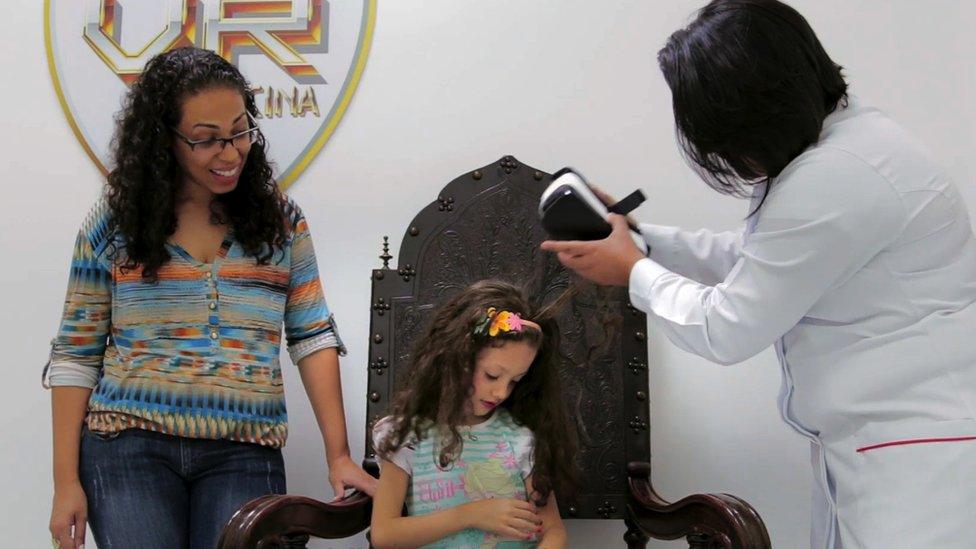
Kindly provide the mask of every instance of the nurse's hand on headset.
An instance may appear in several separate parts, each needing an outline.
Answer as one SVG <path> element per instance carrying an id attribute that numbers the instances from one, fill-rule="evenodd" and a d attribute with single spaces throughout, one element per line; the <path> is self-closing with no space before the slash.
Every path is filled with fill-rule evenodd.
<path id="1" fill-rule="evenodd" d="M 590 188 L 597 197 L 602 201 L 605 206 L 610 207 L 619 201 L 614 197 L 605 192 L 600 188 L 592 184 L 588 184 Z M 638 224 L 631 215 L 627 215 L 625 219 L 632 226 L 637 227 Z"/>
<path id="2" fill-rule="evenodd" d="M 610 214 L 607 219 L 613 229 L 611 234 L 605 239 L 592 241 L 557 241 L 547 240 L 540 245 L 543 250 L 556 253 L 559 260 L 562 264 L 584 278 L 599 285 L 616 286 L 628 286 L 631 271 L 634 265 L 645 256 L 633 241 L 627 219 L 617 214 Z M 605 194 L 599 198 L 604 199 Z"/>

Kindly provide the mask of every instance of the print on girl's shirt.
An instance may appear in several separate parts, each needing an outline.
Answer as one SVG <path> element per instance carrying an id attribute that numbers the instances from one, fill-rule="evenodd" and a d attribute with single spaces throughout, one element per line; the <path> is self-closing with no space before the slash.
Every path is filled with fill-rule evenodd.
<path id="1" fill-rule="evenodd" d="M 415 497 L 424 502 L 435 502 L 454 497 L 456 493 L 463 493 L 465 490 L 465 483 L 463 478 L 457 477 L 456 479 L 450 478 L 438 478 L 418 480 L 413 487 Z"/>
<path id="2" fill-rule="evenodd" d="M 418 516 L 480 500 L 513 498 L 527 501 L 525 479 L 531 474 L 533 438 L 530 430 L 516 424 L 507 410 L 499 409 L 485 422 L 465 429 L 463 445 L 459 456 L 446 469 L 439 466 L 441 445 L 436 430 L 430 428 L 420 440 L 413 440 L 398 451 L 391 461 L 402 463 L 403 470 L 409 472 L 410 480 L 405 501 L 408 516 Z M 467 529 L 426 546 L 427 549 L 507 549 L 535 547 L 538 539 L 520 540 L 507 539 L 476 529 Z M 392 422 L 379 422 L 376 429 L 374 445 L 379 446 L 379 440 L 390 433 Z"/>
<path id="3" fill-rule="evenodd" d="M 519 490 L 511 470 L 507 470 L 499 461 L 487 461 L 470 463 L 465 473 L 465 492 L 470 500 L 488 499 L 493 497 L 498 498 L 513 498 Z"/>

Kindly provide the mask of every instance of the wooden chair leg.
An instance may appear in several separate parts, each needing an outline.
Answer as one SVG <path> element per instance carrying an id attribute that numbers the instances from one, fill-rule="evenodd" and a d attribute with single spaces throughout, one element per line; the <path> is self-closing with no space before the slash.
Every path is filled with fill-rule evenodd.
<path id="1" fill-rule="evenodd" d="M 306 534 L 299 534 L 295 535 L 290 535 L 282 536 L 282 549 L 306 549 L 310 536 Z"/>
<path id="2" fill-rule="evenodd" d="M 630 517 L 624 518 L 627 529 L 624 535 L 624 539 L 627 545 L 628 549 L 645 549 L 649 538 Z"/>
<path id="3" fill-rule="evenodd" d="M 704 533 L 695 533 L 687 535 L 687 540 L 689 545 L 689 549 L 714 549 L 720 547 L 713 542 L 713 538 L 711 535 Z"/>

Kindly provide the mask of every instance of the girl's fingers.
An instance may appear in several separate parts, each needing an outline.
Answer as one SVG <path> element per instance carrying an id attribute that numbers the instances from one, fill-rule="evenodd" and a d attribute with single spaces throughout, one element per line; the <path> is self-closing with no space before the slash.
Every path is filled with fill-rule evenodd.
<path id="1" fill-rule="evenodd" d="M 531 502 L 526 501 L 518 499 L 512 499 L 513 505 L 516 508 L 529 511 L 531 512 L 535 512 L 536 508 Z"/>
<path id="2" fill-rule="evenodd" d="M 512 517 L 516 519 L 536 524 L 541 524 L 541 519 L 536 512 L 522 509 L 518 509 L 512 512 Z"/>
<path id="3" fill-rule="evenodd" d="M 541 521 L 536 518 L 528 518 L 510 517 L 508 521 L 506 521 L 508 526 L 513 527 L 523 532 L 530 533 L 536 533 L 541 525 Z"/>
<path id="4" fill-rule="evenodd" d="M 514 527 L 520 531 L 524 533 L 536 533 L 541 525 L 531 520 L 524 519 L 518 518 L 520 519 L 514 519 L 510 525 Z"/>
<path id="5" fill-rule="evenodd" d="M 520 540 L 526 540 L 530 539 L 535 532 L 533 531 L 523 531 L 516 528 L 506 527 L 502 533 L 503 536 L 513 539 Z"/>

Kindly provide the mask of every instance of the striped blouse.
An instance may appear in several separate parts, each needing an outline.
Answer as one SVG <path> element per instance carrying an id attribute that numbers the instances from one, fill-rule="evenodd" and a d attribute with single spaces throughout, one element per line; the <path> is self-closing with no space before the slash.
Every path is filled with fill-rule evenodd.
<path id="1" fill-rule="evenodd" d="M 212 263 L 200 263 L 174 242 L 166 245 L 172 258 L 159 269 L 157 283 L 143 281 L 140 269 L 122 271 L 113 253 L 122 237 L 109 235 L 109 210 L 104 200 L 95 206 L 79 232 L 74 249 L 64 311 L 46 371 L 48 386 L 76 386 L 93 388 L 86 422 L 91 431 L 109 434 L 133 427 L 191 438 L 224 439 L 281 448 L 287 438 L 287 417 L 279 358 L 282 325 L 293 363 L 322 348 L 335 347 L 345 354 L 323 294 L 309 229 L 300 208 L 289 199 L 284 206 L 290 237 L 267 265 L 260 265 L 228 234 Z"/>
<path id="2" fill-rule="evenodd" d="M 495 498 L 511 498 L 527 501 L 526 479 L 531 476 L 534 465 L 534 436 L 531 430 L 518 424 L 507 409 L 501 408 L 480 424 L 458 428 L 463 442 L 459 457 L 446 468 L 440 468 L 439 457 L 442 447 L 440 430 L 428 425 L 419 441 L 413 433 L 408 433 L 406 444 L 386 458 L 410 477 L 405 496 L 405 505 L 408 517 L 426 515 L 472 502 Z M 518 540 L 504 539 L 490 532 L 469 528 L 424 546 L 424 549 L 505 549 L 537 547 L 537 540 Z M 386 438 L 393 436 L 397 420 L 390 415 L 377 422 L 373 430 L 374 448 L 381 446 Z"/>

